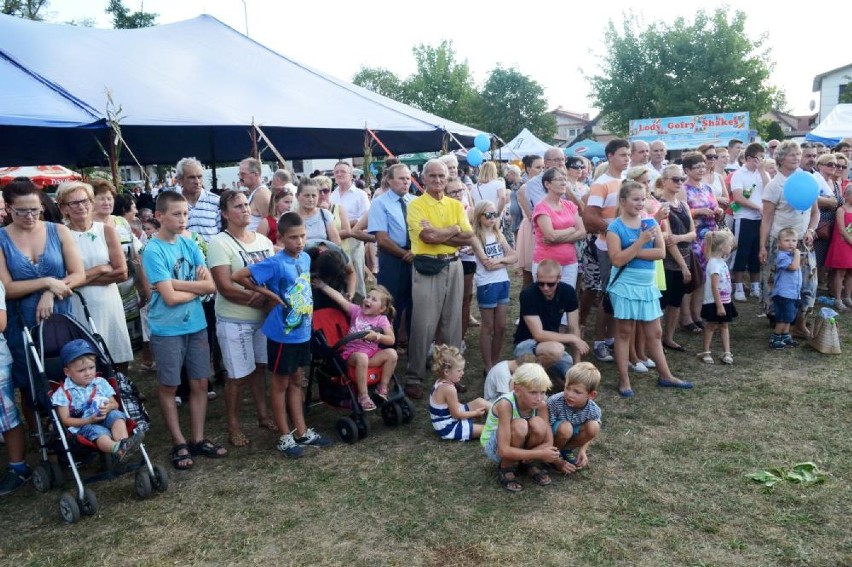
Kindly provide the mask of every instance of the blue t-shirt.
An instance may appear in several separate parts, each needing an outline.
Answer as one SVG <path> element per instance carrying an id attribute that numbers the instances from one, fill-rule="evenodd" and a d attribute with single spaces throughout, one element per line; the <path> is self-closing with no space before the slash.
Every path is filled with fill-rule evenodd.
<path id="1" fill-rule="evenodd" d="M 622 249 L 627 248 L 637 241 L 642 231 L 640 227 L 635 229 L 626 226 L 619 216 L 609 225 L 607 230 L 613 232 L 619 236 Z M 655 264 L 653 260 L 647 260 L 635 258 L 626 265 L 630 268 L 651 270 L 655 270 Z M 644 223 L 648 224 L 652 227 L 656 227 L 658 223 L 653 219 L 650 218 L 646 219 L 642 219 Z M 650 240 L 641 249 L 654 249 L 655 240 Z M 616 273 L 614 268 L 613 273 Z"/>
<path id="2" fill-rule="evenodd" d="M 773 289 L 771 295 L 792 299 L 800 299 L 802 284 L 802 275 L 801 270 L 789 270 L 789 266 L 793 263 L 793 256 L 792 252 L 778 251 L 776 258 L 776 275 Z"/>
<path id="3" fill-rule="evenodd" d="M 196 242 L 179 235 L 174 243 L 169 243 L 157 238 L 149 240 L 142 255 L 143 267 L 153 289 L 148 315 L 151 334 L 157 336 L 178 336 L 191 334 L 207 328 L 200 295 L 190 301 L 172 306 L 167 305 L 155 287 L 157 283 L 168 280 L 195 281 L 197 267 L 206 265 L 202 252 Z"/>
<path id="4" fill-rule="evenodd" d="M 313 306 L 313 301 L 310 277 L 310 257 L 302 251 L 296 259 L 283 250 L 258 263 L 248 266 L 252 277 L 258 285 L 264 285 L 284 301 L 285 305 L 277 304 L 268 314 L 262 328 L 264 335 L 275 342 L 286 344 L 300 344 L 310 340 Z"/>

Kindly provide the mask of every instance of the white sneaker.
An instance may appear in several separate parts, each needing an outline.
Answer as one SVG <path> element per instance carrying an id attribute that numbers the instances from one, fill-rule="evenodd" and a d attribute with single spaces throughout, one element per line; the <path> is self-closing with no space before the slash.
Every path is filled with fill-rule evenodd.
<path id="1" fill-rule="evenodd" d="M 759 285 L 757 286 L 752 286 L 751 289 L 750 296 L 756 298 L 760 298 L 761 294 L 761 289 Z"/>
<path id="2" fill-rule="evenodd" d="M 183 403 L 183 401 L 181 397 L 180 396 L 176 396 L 175 399 L 175 403 L 177 407 L 181 407 Z"/>
<path id="3" fill-rule="evenodd" d="M 736 291 L 735 292 L 733 298 L 735 301 L 742 302 L 746 302 L 747 300 L 744 290 L 740 289 Z"/>
<path id="4" fill-rule="evenodd" d="M 641 361 L 635 364 L 628 362 L 628 366 L 631 371 L 639 373 L 646 373 L 649 371 L 645 364 Z"/>
<path id="5" fill-rule="evenodd" d="M 657 367 L 653 360 L 649 358 L 650 359 L 645 360 L 644 362 L 644 366 L 649 369 L 653 369 Z"/>

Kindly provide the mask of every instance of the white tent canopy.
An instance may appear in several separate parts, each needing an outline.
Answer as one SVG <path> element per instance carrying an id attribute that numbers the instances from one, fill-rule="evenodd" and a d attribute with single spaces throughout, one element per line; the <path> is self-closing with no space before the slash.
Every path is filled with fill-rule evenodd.
<path id="1" fill-rule="evenodd" d="M 813 131 L 806 136 L 806 140 L 820 141 L 827 144 L 835 145 L 843 138 L 848 137 L 852 137 L 852 104 L 838 104 Z"/>
<path id="2" fill-rule="evenodd" d="M 526 128 L 525 128 L 504 146 L 494 151 L 496 158 L 509 161 L 521 159 L 529 155 L 537 155 L 542 156 L 546 150 L 555 146 L 546 143 L 539 139 Z"/>

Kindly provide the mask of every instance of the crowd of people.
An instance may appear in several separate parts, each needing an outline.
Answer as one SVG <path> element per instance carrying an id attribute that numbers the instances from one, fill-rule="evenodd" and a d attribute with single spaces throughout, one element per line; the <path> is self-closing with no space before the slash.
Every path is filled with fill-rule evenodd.
<path id="1" fill-rule="evenodd" d="M 29 388 L 20 332 L 58 313 L 81 317 L 77 291 L 85 300 L 116 364 L 125 372 L 134 359 L 129 322 L 138 317 L 144 345 L 139 365 L 157 373 L 157 397 L 172 444 L 172 465 L 181 470 L 192 468 L 197 457 L 224 458 L 230 450 L 204 433 L 208 400 L 215 396 L 210 379 L 223 375 L 228 443 L 236 449 L 252 443 L 240 422 L 240 403 L 245 386 L 251 391 L 258 426 L 278 433 L 277 450 L 291 459 L 333 443 L 305 422 L 302 368 L 310 362 L 311 313 L 321 306 L 338 306 L 365 335 L 342 352 L 355 373 L 358 404 L 369 412 L 386 400 L 400 354 L 405 354 L 404 392 L 411 399 L 427 398 L 434 430 L 444 439 L 480 439 L 487 457 L 497 462 L 501 486 L 517 493 L 521 462 L 535 484 L 550 484 L 546 463 L 565 474 L 587 464 L 587 448 L 600 428 L 601 413 L 594 401 L 600 382 L 600 371 L 583 357 L 617 366 L 619 395 L 634 397 L 629 375 L 656 370 L 658 387 L 688 390 L 694 385 L 670 371 L 666 353 L 686 350 L 677 341 L 678 333 L 704 333 L 700 362 L 713 365 L 712 338 L 718 329 L 722 345 L 719 362 L 735 363 L 728 325 L 738 316 L 734 302 L 757 298 L 775 327 L 767 342 L 773 350 L 794 347 L 806 337 L 819 283 L 825 281 L 838 312 L 852 308 L 852 189 L 847 178 L 852 144 L 843 141 L 832 152 L 792 141 L 702 146 L 667 162 L 666 144 L 612 140 L 606 146 L 606 159 L 597 165 L 554 148 L 502 169 L 490 161 L 468 176 L 452 153 L 426 162 L 415 184 L 409 166 L 388 159 L 375 192 L 358 187 L 350 163 L 339 161 L 331 179 L 320 175 L 297 179 L 281 168 L 266 186 L 259 161 L 249 158 L 239 163 L 240 189 L 214 193 L 202 187 L 203 164 L 190 157 L 176 163 L 176 188 L 161 190 L 155 200 L 120 193 L 105 179 L 62 184 L 53 202 L 27 178 L 4 186 L 0 218 L 0 299 L 0 428 L 10 460 L 0 494 L 12 493 L 29 479 L 23 418 L 14 391 Z M 819 182 L 820 196 L 804 212 L 790 205 L 784 183 L 796 171 L 807 171 Z M 513 271 L 523 275 L 511 360 L 501 360 Z M 464 364 L 475 349 L 482 359 L 484 395 L 462 405 Z M 76 427 L 108 421 L 96 433 L 110 432 L 113 404 L 104 402 L 103 410 L 69 424 Z M 124 457 L 138 442 L 119 429 L 102 447 Z M 68 387 L 93 388 L 80 378 L 90 369 L 87 360 L 68 360 Z M 367 367 L 382 367 L 382 378 L 372 395 L 367 386 Z M 481 325 L 478 350 L 464 342 L 470 324 Z M 181 428 L 179 405 L 189 408 L 189 435 Z M 470 315 L 474 295 L 482 322 Z M 425 394 L 430 367 L 434 385 Z M 585 329 L 594 309 L 594 328 Z"/>

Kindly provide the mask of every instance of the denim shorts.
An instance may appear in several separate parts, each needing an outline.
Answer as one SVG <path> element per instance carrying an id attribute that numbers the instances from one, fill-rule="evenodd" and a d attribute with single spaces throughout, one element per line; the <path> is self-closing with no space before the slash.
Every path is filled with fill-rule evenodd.
<path id="1" fill-rule="evenodd" d="M 774 314 L 776 323 L 792 324 L 795 321 L 798 314 L 799 300 L 795 299 L 778 296 L 777 295 L 772 297 L 774 308 Z"/>
<path id="2" fill-rule="evenodd" d="M 506 281 L 482 285 L 477 287 L 477 302 L 480 308 L 492 309 L 497 307 L 498 304 L 509 304 L 510 282 Z"/>
<path id="3" fill-rule="evenodd" d="M 566 420 L 556 420 L 552 425 L 552 430 L 555 437 L 558 430 L 562 423 L 566 423 Z M 572 424 L 572 434 L 571 438 L 576 437 L 580 432 L 583 426 L 577 425 Z"/>
<path id="4" fill-rule="evenodd" d="M 531 354 L 535 355 L 538 343 L 533 339 L 527 339 L 515 345 L 513 351 L 513 355 L 516 359 L 526 354 Z M 553 368 L 558 372 L 560 376 L 564 377 L 573 364 L 573 359 L 567 351 L 564 352 L 560 361 L 553 365 Z"/>
<path id="5" fill-rule="evenodd" d="M 126 414 L 119 410 L 111 410 L 103 421 L 98 423 L 88 424 L 80 427 L 77 433 L 92 442 L 96 442 L 99 437 L 106 436 L 112 438 L 112 433 L 111 428 L 117 420 L 126 420 Z"/>
<path id="6" fill-rule="evenodd" d="M 487 458 L 494 462 L 499 464 L 502 461 L 498 454 L 497 433 L 497 428 L 492 433 L 492 434 L 483 446 L 483 450 Z"/>

